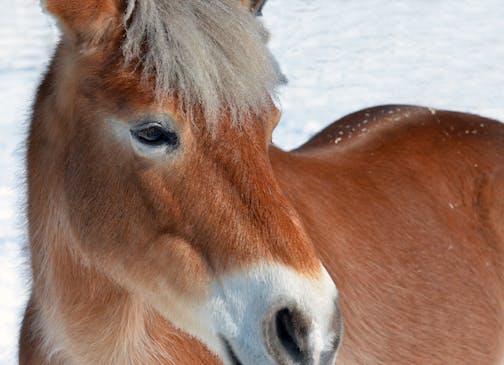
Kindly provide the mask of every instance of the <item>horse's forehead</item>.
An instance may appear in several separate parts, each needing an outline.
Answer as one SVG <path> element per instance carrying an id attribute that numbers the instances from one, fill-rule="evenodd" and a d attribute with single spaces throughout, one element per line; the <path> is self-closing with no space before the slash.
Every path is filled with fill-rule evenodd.
<path id="1" fill-rule="evenodd" d="M 267 33 L 261 24 L 239 5 L 239 0 L 218 0 L 210 2 L 203 2 L 198 0 L 166 1 L 141 0 L 134 2 L 134 10 L 126 13 L 126 34 L 121 47 L 127 62 L 142 61 L 140 66 L 144 74 L 154 77 L 156 93 L 163 95 L 173 90 L 178 92 L 179 107 L 190 110 L 196 103 L 210 123 L 218 121 L 223 108 L 232 113 L 232 118 L 240 122 L 247 120 L 248 114 L 261 112 L 268 108 L 271 98 L 276 92 L 276 88 L 284 79 L 275 61 L 265 44 Z"/>
<path id="2" fill-rule="evenodd" d="M 82 96 L 89 98 L 97 108 L 101 105 L 105 114 L 110 113 L 121 120 L 132 121 L 148 116 L 167 115 L 180 127 L 186 127 L 194 131 L 196 135 L 206 139 L 209 143 L 214 145 L 223 140 L 232 141 L 244 136 L 252 142 L 255 137 L 268 138 L 279 120 L 281 113 L 271 100 L 261 113 L 248 112 L 245 120 L 237 121 L 228 108 L 222 107 L 216 120 L 209 121 L 201 106 L 197 102 L 187 109 L 181 102 L 178 90 L 168 91 L 160 97 L 155 92 L 155 81 L 151 78 L 145 78 L 137 66 L 121 64 L 122 54 L 118 49 L 100 50 L 96 56 L 90 58 L 91 62 L 81 73 L 85 74 L 77 82 L 81 83 L 82 89 L 87 91 Z M 118 62 L 111 62 L 107 60 L 116 58 Z"/>
<path id="3" fill-rule="evenodd" d="M 277 87 L 284 79 L 275 62 L 264 43 L 265 31 L 261 24 L 239 6 L 239 0 L 217 0 L 207 4 L 198 0 L 176 1 L 131 0 L 125 14 L 119 11 L 118 1 L 108 0 L 106 5 L 114 9 L 103 9 L 105 5 L 91 7 L 95 12 L 120 15 L 115 21 L 126 26 L 110 27 L 108 34 L 96 38 L 103 43 L 84 50 L 84 55 L 91 63 L 81 75 L 78 81 L 95 102 L 108 103 L 107 107 L 130 114 L 151 108 L 155 104 L 163 103 L 165 108 L 172 113 L 185 114 L 183 119 L 198 124 L 205 123 L 209 129 L 221 124 L 225 113 L 237 125 L 260 119 L 263 114 L 271 120 L 270 111 Z M 72 16 L 90 16 L 85 5 L 94 3 L 90 0 L 80 4 L 84 12 L 67 15 L 63 9 L 50 8 L 53 13 L 68 23 L 79 26 Z M 232 14 L 232 22 L 223 20 Z"/>

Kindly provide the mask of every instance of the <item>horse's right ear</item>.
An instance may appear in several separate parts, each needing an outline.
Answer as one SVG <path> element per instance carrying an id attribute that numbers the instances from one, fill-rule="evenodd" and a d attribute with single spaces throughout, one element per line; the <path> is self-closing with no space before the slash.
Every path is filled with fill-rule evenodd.
<path id="1" fill-rule="evenodd" d="M 41 0 L 43 7 L 57 19 L 62 32 L 66 35 L 76 36 L 79 40 L 90 41 L 100 38 L 112 25 L 117 24 L 121 21 L 121 2 L 117 0 Z"/>
<path id="2" fill-rule="evenodd" d="M 255 16 L 261 16 L 263 7 L 266 2 L 266 0 L 241 0 L 242 4 L 248 8 Z"/>

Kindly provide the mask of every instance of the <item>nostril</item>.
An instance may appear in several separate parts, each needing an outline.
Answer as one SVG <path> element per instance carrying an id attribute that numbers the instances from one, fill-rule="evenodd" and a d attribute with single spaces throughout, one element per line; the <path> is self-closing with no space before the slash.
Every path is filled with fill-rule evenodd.
<path id="1" fill-rule="evenodd" d="M 293 359 L 298 360 L 301 356 L 301 349 L 297 339 L 295 331 L 292 316 L 290 310 L 286 308 L 279 311 L 276 316 L 276 326 L 278 338 L 281 344 Z"/>
<path id="2" fill-rule="evenodd" d="M 297 363 L 302 360 L 307 350 L 308 324 L 304 317 L 298 311 L 285 308 L 276 313 L 275 320 L 276 334 L 280 343 L 291 359 Z"/>

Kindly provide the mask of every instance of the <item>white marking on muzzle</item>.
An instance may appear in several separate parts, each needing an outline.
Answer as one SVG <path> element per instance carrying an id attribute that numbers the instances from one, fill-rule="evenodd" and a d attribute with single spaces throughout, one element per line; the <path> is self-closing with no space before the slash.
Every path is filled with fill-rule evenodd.
<path id="1" fill-rule="evenodd" d="M 284 265 L 263 263 L 243 271 L 237 271 L 213 281 L 207 307 L 210 319 L 217 334 L 225 338 L 242 363 L 247 364 L 273 364 L 272 359 L 268 352 L 265 340 L 265 322 L 272 318 L 275 313 L 284 308 L 292 307 L 301 312 L 311 323 L 307 340 L 314 360 L 313 364 L 319 364 L 321 352 L 330 347 L 334 334 L 332 326 L 332 319 L 336 308 L 337 290 L 332 280 L 325 269 L 321 265 L 319 277 L 312 277 L 303 275 Z"/>

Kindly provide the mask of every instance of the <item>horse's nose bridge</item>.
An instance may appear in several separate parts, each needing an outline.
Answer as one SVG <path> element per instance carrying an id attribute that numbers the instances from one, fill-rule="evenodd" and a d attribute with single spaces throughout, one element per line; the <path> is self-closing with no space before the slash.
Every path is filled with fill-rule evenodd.
<path id="1" fill-rule="evenodd" d="M 267 242 L 269 252 L 274 260 L 290 267 L 299 273 L 297 274 L 313 278 L 320 275 L 320 271 L 321 263 L 315 252 L 312 242 L 299 220 L 295 214 L 285 214 L 283 223 L 281 220 L 272 230 Z"/>
<path id="2" fill-rule="evenodd" d="M 211 178 L 214 195 L 220 197 L 204 203 L 212 208 L 204 207 L 203 211 L 212 213 L 204 217 L 210 224 L 208 230 L 215 232 L 218 237 L 227 239 L 226 256 L 216 251 L 226 264 L 227 258 L 232 262 L 253 262 L 258 259 L 269 258 L 300 270 L 309 270 L 320 265 L 314 251 L 313 245 L 297 212 L 278 182 L 267 152 L 256 146 L 260 143 L 250 144 L 251 140 L 257 142 L 258 137 L 245 133 L 231 133 L 216 137 L 220 148 L 204 148 L 207 157 L 204 162 L 209 168 L 204 170 L 213 176 Z M 218 224 L 227 220 L 230 224 Z"/>
<path id="3" fill-rule="evenodd" d="M 249 216 L 245 219 L 250 219 L 258 238 L 257 242 L 251 242 L 251 244 L 257 245 L 259 250 L 264 250 L 271 259 L 303 272 L 317 271 L 320 266 L 320 262 L 315 253 L 314 246 L 297 212 L 274 180 L 269 184 L 253 187 L 250 200 L 251 204 L 247 207 Z"/>
<path id="4" fill-rule="evenodd" d="M 257 169 L 245 180 L 236 181 L 235 178 L 227 176 L 226 180 L 228 204 L 219 205 L 219 201 L 215 203 L 219 214 L 208 219 L 212 220 L 221 217 L 233 217 L 231 225 L 212 225 L 219 231 L 225 231 L 221 235 L 230 238 L 227 255 L 221 255 L 224 259 L 228 258 L 233 262 L 255 262 L 265 259 L 281 263 L 300 271 L 316 271 L 321 264 L 315 253 L 313 244 L 298 214 L 275 180 L 272 172 L 267 167 Z M 236 256 L 240 260 L 235 260 Z"/>

